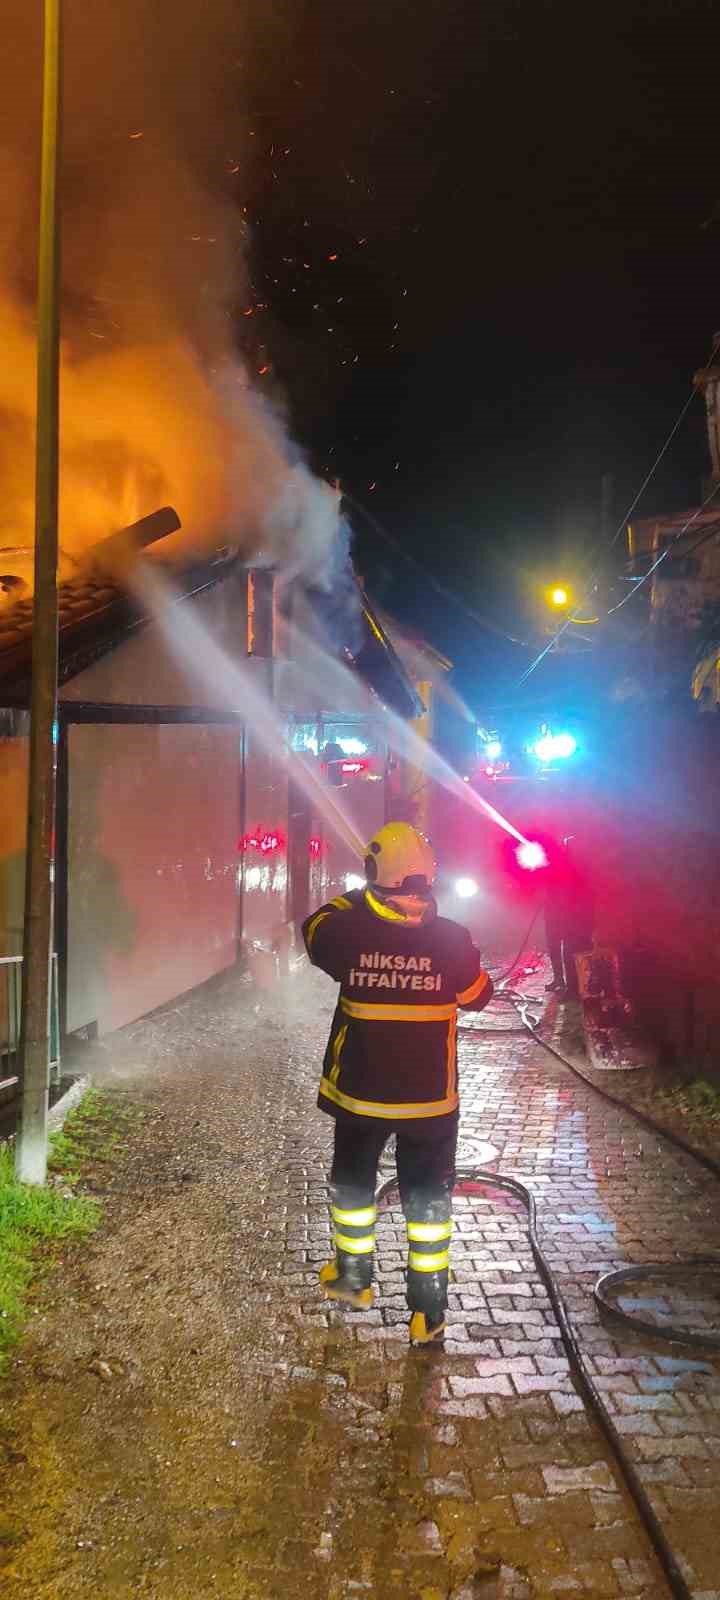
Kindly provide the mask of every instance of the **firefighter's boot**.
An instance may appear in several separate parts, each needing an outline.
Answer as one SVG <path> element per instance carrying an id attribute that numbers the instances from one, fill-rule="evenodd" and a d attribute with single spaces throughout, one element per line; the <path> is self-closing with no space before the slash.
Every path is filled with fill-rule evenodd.
<path id="1" fill-rule="evenodd" d="M 450 1240 L 452 1229 L 450 1190 L 444 1188 L 431 1194 L 427 1192 L 418 1192 L 408 1197 L 406 1212 L 408 1243 L 407 1297 L 411 1315 L 409 1330 L 411 1344 L 418 1345 L 441 1342 L 444 1335 L 448 1288 Z"/>
<path id="2" fill-rule="evenodd" d="M 336 1260 L 327 1262 L 320 1271 L 319 1280 L 326 1298 L 341 1302 L 356 1310 L 367 1310 L 373 1305 L 373 1288 L 366 1281 L 366 1269 L 359 1269 L 355 1258 L 343 1258 L 342 1252 L 338 1252 Z"/>
<path id="3" fill-rule="evenodd" d="M 334 1192 L 331 1214 L 334 1226 L 335 1260 L 328 1262 L 321 1270 L 319 1278 L 322 1289 L 327 1298 L 340 1301 L 357 1310 L 369 1310 L 373 1301 L 374 1227 L 376 1215 L 376 1205 L 363 1197 L 363 1203 L 359 1205 L 357 1193 L 338 1188 Z"/>
<path id="4" fill-rule="evenodd" d="M 422 1312 L 414 1312 L 410 1320 L 409 1329 L 410 1342 L 412 1346 L 417 1347 L 433 1343 L 439 1344 L 443 1342 L 445 1333 L 445 1317 L 444 1313 L 435 1321 Z"/>

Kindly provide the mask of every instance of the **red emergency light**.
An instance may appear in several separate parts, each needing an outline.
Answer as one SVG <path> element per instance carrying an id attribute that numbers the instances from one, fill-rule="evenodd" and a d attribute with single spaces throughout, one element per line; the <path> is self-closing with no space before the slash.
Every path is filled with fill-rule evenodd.
<path id="1" fill-rule="evenodd" d="M 283 835 L 277 830 L 257 828 L 252 833 L 245 835 L 241 841 L 241 848 L 244 852 L 248 849 L 258 849 L 264 854 L 272 853 L 284 847 L 285 841 Z"/>
<path id="2" fill-rule="evenodd" d="M 340 771 L 344 776 L 357 775 L 368 769 L 369 765 L 368 760 L 354 758 L 341 761 L 338 764 Z"/>
<path id="3" fill-rule="evenodd" d="M 309 839 L 309 854 L 312 860 L 316 860 L 320 857 L 322 846 L 322 841 L 320 837 L 314 836 Z"/>
<path id="4" fill-rule="evenodd" d="M 525 834 L 522 840 L 507 838 L 500 843 L 500 856 L 504 871 L 513 881 L 515 892 L 524 898 L 528 897 L 533 899 L 544 892 L 551 872 L 552 846 L 544 832 L 533 827 L 532 832 Z"/>
<path id="5" fill-rule="evenodd" d="M 515 853 L 518 864 L 523 870 L 533 872 L 548 866 L 548 857 L 542 844 L 536 840 L 526 840 L 517 846 Z"/>

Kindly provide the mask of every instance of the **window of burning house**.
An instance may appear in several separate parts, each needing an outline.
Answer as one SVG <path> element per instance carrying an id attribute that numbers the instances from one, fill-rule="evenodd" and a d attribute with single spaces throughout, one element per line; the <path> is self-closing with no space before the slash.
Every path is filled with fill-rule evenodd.
<path id="1" fill-rule="evenodd" d="M 316 720 L 307 722 L 291 722 L 289 732 L 289 739 L 292 750 L 302 754 L 310 754 L 317 755 L 320 747 L 321 723 Z"/>
<path id="2" fill-rule="evenodd" d="M 326 752 L 330 746 L 333 753 L 331 758 L 368 756 L 378 753 L 379 743 L 376 728 L 366 719 L 336 719 L 320 718 L 316 720 L 291 724 L 290 737 L 291 748 L 300 753 L 312 754 L 327 759 Z"/>

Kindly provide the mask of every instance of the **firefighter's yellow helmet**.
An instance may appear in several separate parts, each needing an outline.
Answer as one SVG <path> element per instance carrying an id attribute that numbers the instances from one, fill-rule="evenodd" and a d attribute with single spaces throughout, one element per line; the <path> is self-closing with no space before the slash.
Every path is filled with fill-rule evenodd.
<path id="1" fill-rule="evenodd" d="M 428 894 L 434 880 L 436 865 L 432 848 L 428 840 L 413 826 L 405 822 L 390 822 L 381 827 L 368 844 L 365 857 L 365 871 L 368 884 L 381 891 L 393 891 L 408 894 Z"/>

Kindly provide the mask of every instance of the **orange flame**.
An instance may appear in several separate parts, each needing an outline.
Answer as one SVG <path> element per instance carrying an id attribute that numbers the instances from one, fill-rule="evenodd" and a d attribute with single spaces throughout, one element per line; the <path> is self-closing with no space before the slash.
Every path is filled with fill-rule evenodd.
<path id="1" fill-rule="evenodd" d="M 220 531 L 230 512 L 228 468 L 237 450 L 228 416 L 191 348 L 176 337 L 142 347 L 102 347 L 77 360 L 68 345 L 63 345 L 61 361 L 61 449 L 60 512 L 61 574 L 67 577 L 88 546 L 167 501 L 177 504 L 192 541 Z M 7 294 L 0 298 L 0 340 L 4 353 L 0 383 L 0 407 L 8 418 L 0 443 L 0 572 L 14 573 L 30 583 L 33 557 L 33 475 L 35 384 L 35 335 L 29 319 Z"/>
<path id="2" fill-rule="evenodd" d="M 228 544 L 300 567 L 302 546 L 317 553 L 337 522 L 337 510 L 298 463 L 282 419 L 272 415 L 264 398 L 272 356 L 262 348 L 251 359 L 252 383 L 236 348 L 237 311 L 261 311 L 246 278 L 247 225 L 226 168 L 236 174 L 242 126 L 233 65 L 249 22 L 234 0 L 215 0 L 209 13 L 183 6 L 183 41 L 168 71 L 167 40 L 177 29 L 177 0 L 101 7 L 90 31 L 81 0 L 68 0 L 62 202 L 62 318 L 60 452 L 60 577 L 69 579 L 88 547 L 165 503 L 175 507 L 184 527 L 167 542 L 180 555 Z M 10 0 L 0 81 L 0 570 L 32 583 L 34 520 L 36 161 L 39 133 L 40 33 L 38 8 Z M 0 583 L 0 608 L 18 598 L 18 588 Z"/>

